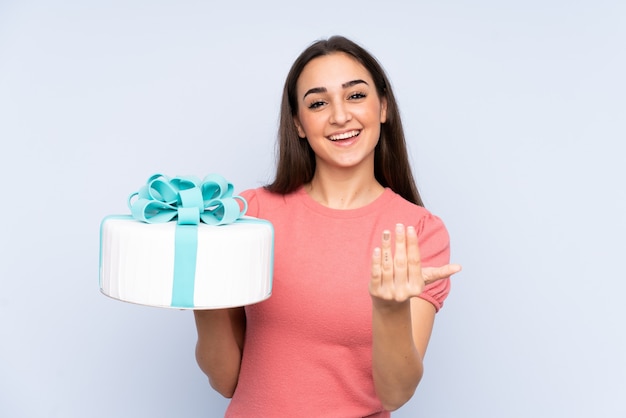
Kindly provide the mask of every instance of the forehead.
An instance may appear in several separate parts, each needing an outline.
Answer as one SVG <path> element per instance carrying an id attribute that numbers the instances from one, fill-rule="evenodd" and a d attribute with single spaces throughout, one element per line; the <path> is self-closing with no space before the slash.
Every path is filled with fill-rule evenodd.
<path id="1" fill-rule="evenodd" d="M 330 88 L 340 86 L 345 82 L 360 79 L 365 81 L 373 87 L 373 82 L 372 77 L 368 70 L 358 61 L 350 55 L 341 52 L 337 52 L 327 55 L 317 57 L 310 61 L 304 68 L 298 79 L 297 84 L 298 90 L 316 87 L 323 87 Z"/>

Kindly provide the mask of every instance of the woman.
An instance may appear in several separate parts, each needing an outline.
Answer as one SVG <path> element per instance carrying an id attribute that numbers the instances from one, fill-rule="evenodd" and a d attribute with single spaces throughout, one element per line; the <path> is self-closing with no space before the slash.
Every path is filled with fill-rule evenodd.
<path id="1" fill-rule="evenodd" d="M 226 417 L 387 417 L 411 398 L 423 374 L 423 358 L 431 333 L 435 315 L 449 291 L 449 276 L 460 270 L 460 266 L 449 264 L 449 237 L 441 220 L 423 208 L 410 170 L 402 126 L 391 87 L 381 67 L 368 52 L 344 37 L 334 37 L 314 43 L 295 60 L 286 80 L 282 102 L 276 179 L 268 186 L 242 193 L 249 203 L 248 215 L 271 220 L 275 230 L 274 293 L 269 300 L 244 308 L 194 312 L 198 331 L 197 362 L 217 392 L 232 398 Z"/>

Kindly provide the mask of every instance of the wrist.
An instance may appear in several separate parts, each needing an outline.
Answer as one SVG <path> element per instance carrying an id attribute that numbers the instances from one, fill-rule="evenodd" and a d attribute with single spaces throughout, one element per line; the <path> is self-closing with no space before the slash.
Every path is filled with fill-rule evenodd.
<path id="1" fill-rule="evenodd" d="M 393 300 L 387 300 L 379 298 L 372 296 L 372 306 L 374 311 L 384 315 L 397 315 L 410 314 L 410 299 L 400 302 Z"/>

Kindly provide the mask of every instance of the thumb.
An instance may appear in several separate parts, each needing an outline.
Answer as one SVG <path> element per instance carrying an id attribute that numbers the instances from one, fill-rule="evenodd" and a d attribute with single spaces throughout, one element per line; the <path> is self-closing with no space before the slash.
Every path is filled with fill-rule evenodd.
<path id="1" fill-rule="evenodd" d="M 443 266 L 437 267 L 422 267 L 422 273 L 425 284 L 429 284 L 439 280 L 447 278 L 454 274 L 459 272 L 463 268 L 458 264 L 448 264 Z"/>

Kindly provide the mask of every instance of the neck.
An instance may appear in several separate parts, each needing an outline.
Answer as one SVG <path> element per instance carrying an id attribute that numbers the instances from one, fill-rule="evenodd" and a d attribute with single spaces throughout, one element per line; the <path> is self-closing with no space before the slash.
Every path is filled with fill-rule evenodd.
<path id="1" fill-rule="evenodd" d="M 384 188 L 375 178 L 371 170 L 367 176 L 355 176 L 353 172 L 352 174 L 338 172 L 316 171 L 315 175 L 310 183 L 305 185 L 305 189 L 311 198 L 323 205 L 335 209 L 353 209 L 365 206 L 371 203 L 383 193 Z"/>

